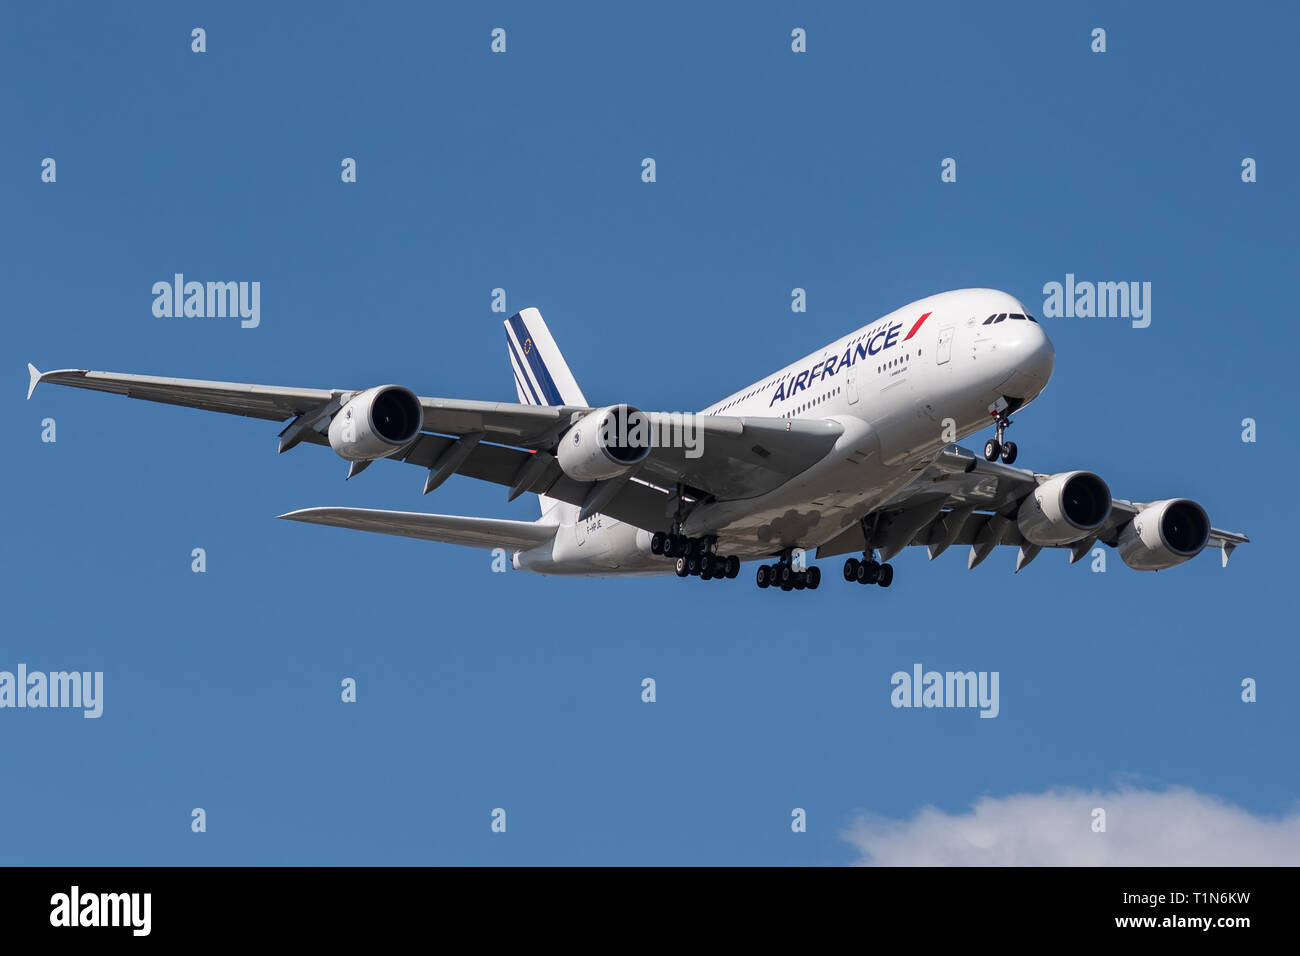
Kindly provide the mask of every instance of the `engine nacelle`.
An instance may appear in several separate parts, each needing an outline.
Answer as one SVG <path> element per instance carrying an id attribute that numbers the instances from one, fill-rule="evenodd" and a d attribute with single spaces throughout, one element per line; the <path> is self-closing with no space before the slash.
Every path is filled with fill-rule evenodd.
<path id="1" fill-rule="evenodd" d="M 1210 524 L 1207 514 L 1199 504 L 1188 499 L 1169 499 L 1150 504 L 1136 515 L 1121 531 L 1118 550 L 1122 559 L 1127 566 L 1136 570 L 1161 570 L 1178 565 L 1196 556 L 1209 542 Z"/>
<path id="2" fill-rule="evenodd" d="M 616 405 L 595 410 L 587 414 L 562 437 L 556 452 L 556 457 L 564 473 L 570 478 L 581 481 L 595 481 L 614 477 L 647 458 L 652 444 L 650 417 L 629 405 Z"/>
<path id="3" fill-rule="evenodd" d="M 1017 524 L 1022 536 L 1032 544 L 1044 546 L 1059 546 L 1079 541 L 1101 526 L 1110 515 L 1112 500 L 1108 485 L 1096 475 L 1081 470 L 1056 475 L 1041 484 L 1022 502 L 1017 515 Z"/>
<path id="4" fill-rule="evenodd" d="M 387 456 L 415 439 L 423 427 L 423 409 L 417 397 L 407 389 L 393 384 L 369 389 L 356 394 L 332 419 L 328 431 L 329 443 L 337 454 L 348 461 L 367 461 Z"/>

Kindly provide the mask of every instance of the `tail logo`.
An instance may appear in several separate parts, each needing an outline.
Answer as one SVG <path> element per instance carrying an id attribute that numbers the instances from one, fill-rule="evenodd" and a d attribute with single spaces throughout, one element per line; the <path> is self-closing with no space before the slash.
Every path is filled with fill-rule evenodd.
<path id="1" fill-rule="evenodd" d="M 529 337 L 524 340 L 523 345 L 523 350 L 524 354 L 528 354 L 531 352 L 533 345 L 531 338 Z"/>

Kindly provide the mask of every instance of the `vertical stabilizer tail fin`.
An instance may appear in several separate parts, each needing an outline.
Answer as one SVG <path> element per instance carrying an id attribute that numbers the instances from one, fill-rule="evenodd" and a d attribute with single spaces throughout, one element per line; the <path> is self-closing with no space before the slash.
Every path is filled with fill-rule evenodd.
<path id="1" fill-rule="evenodd" d="M 530 307 L 515 314 L 504 322 L 507 338 L 508 354 L 520 403 L 527 405 L 572 406 L 586 407 L 588 403 L 538 309 Z M 564 521 L 576 520 L 577 507 L 545 496 L 538 496 L 542 514 Z M 551 515 L 559 507 L 561 512 Z"/>

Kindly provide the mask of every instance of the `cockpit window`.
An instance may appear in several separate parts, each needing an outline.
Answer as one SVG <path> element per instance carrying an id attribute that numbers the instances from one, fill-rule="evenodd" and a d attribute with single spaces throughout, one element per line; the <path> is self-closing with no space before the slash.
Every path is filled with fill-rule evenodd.
<path id="1" fill-rule="evenodd" d="M 1008 319 L 1015 320 L 1026 320 L 1038 324 L 1037 319 L 1032 315 L 1016 313 L 1003 313 L 990 316 L 981 323 L 983 325 L 996 324 L 1004 321 Z"/>

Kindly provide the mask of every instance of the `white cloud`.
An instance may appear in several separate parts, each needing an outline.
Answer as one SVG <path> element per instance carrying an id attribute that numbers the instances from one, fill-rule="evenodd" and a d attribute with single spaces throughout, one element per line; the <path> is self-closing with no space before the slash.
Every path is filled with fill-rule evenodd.
<path id="1" fill-rule="evenodd" d="M 929 806 L 905 822 L 864 814 L 841 835 L 862 853 L 859 863 L 881 865 L 1149 866 L 1300 865 L 1300 810 L 1276 819 L 1257 816 L 1217 798 L 1180 787 L 1162 791 L 1122 788 L 1108 792 L 1071 790 L 982 798 L 966 813 L 948 814 Z M 1106 833 L 1092 832 L 1093 808 L 1106 810 Z"/>

